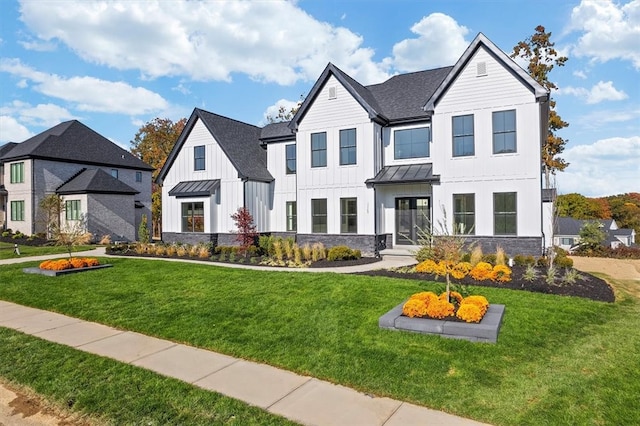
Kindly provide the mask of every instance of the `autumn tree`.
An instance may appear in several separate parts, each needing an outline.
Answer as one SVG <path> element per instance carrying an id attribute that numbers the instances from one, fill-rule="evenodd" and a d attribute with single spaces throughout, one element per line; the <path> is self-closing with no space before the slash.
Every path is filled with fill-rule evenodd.
<path id="1" fill-rule="evenodd" d="M 236 225 L 237 240 L 240 244 L 243 252 L 246 253 L 249 247 L 253 245 L 258 235 L 254 221 L 252 216 L 248 209 L 244 207 L 240 207 L 231 217 Z"/>
<path id="2" fill-rule="evenodd" d="M 44 216 L 44 220 L 47 238 L 53 238 L 55 230 L 59 228 L 61 215 L 65 210 L 65 205 L 60 195 L 56 194 L 50 194 L 41 199 L 39 205 L 41 212 Z"/>
<path id="3" fill-rule="evenodd" d="M 161 231 L 161 189 L 159 185 L 155 184 L 155 179 L 160 171 L 183 129 L 187 121 L 185 117 L 175 122 L 167 118 L 155 118 L 142 126 L 137 132 L 133 141 L 132 140 L 130 152 L 154 168 L 152 175 L 152 225 L 153 235 L 159 235 Z"/>
<path id="4" fill-rule="evenodd" d="M 280 105 L 277 115 L 273 116 L 271 115 L 267 115 L 267 121 L 270 123 L 286 122 L 291 120 L 297 112 L 304 100 L 304 95 L 301 95 L 296 105 L 288 110 L 284 105 Z"/>
<path id="5" fill-rule="evenodd" d="M 557 196 L 557 203 L 558 215 L 561 217 L 570 217 L 581 220 L 588 219 L 609 219 L 612 217 L 610 207 L 606 199 L 602 198 L 589 198 L 577 193 L 571 193 Z"/>
<path id="6" fill-rule="evenodd" d="M 535 33 L 517 44 L 513 49 L 512 58 L 520 57 L 528 62 L 527 68 L 528 72 L 537 82 L 550 91 L 557 89 L 557 85 L 548 79 L 549 74 L 555 66 L 562 67 L 569 58 L 562 56 L 554 49 L 555 43 L 551 41 L 552 32 L 546 32 L 544 26 L 539 25 L 535 29 Z M 567 141 L 557 135 L 558 131 L 570 125 L 559 116 L 555 109 L 556 103 L 551 97 L 548 102 L 550 106 L 547 137 L 542 149 L 542 161 L 545 178 L 545 188 L 551 188 L 550 176 L 558 171 L 563 171 L 569 164 L 559 156 L 564 150 Z"/>

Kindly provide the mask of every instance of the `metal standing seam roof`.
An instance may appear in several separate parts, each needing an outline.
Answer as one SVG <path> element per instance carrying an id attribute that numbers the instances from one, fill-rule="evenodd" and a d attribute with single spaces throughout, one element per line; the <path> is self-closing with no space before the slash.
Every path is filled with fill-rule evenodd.
<path id="1" fill-rule="evenodd" d="M 437 183 L 441 180 L 439 175 L 433 175 L 433 167 L 431 163 L 427 163 L 423 164 L 385 166 L 374 178 L 365 181 L 366 184 L 372 184 L 376 185 L 387 184 L 427 183 Z"/>
<path id="2" fill-rule="evenodd" d="M 217 179 L 211 180 L 183 181 L 174 186 L 169 192 L 169 196 L 182 197 L 190 197 L 211 196 L 219 186 L 221 180 Z"/>

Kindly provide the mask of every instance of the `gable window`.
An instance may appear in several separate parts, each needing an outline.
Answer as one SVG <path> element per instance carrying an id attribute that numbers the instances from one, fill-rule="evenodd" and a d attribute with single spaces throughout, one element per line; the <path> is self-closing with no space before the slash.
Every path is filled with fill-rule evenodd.
<path id="1" fill-rule="evenodd" d="M 296 144 L 290 144 L 285 146 L 286 154 L 285 153 L 286 159 L 286 174 L 296 174 Z"/>
<path id="2" fill-rule="evenodd" d="M 560 240 L 560 244 L 563 245 L 568 246 L 572 246 L 574 243 L 574 239 L 572 238 L 561 238 Z"/>
<path id="3" fill-rule="evenodd" d="M 286 203 L 286 231 L 291 232 L 297 232 L 297 205 L 296 201 L 290 201 Z"/>
<path id="4" fill-rule="evenodd" d="M 327 163 L 326 155 L 327 156 L 326 149 L 327 151 L 326 142 L 326 131 L 321 133 L 315 133 L 311 134 L 311 167 L 325 167 Z"/>
<path id="5" fill-rule="evenodd" d="M 10 183 L 23 183 L 24 181 L 24 162 L 20 162 L 18 163 L 12 163 L 10 166 Z"/>
<path id="6" fill-rule="evenodd" d="M 115 178 L 116 179 L 118 179 L 118 174 L 119 176 L 118 169 L 111 169 L 111 176 Z"/>
<path id="7" fill-rule="evenodd" d="M 505 193 L 494 193 L 494 235 L 517 235 L 517 198 L 515 192 L 507 192 Z"/>
<path id="8" fill-rule="evenodd" d="M 11 220 L 14 221 L 24 221 L 24 201 L 11 201 L 10 208 L 11 206 Z"/>
<path id="9" fill-rule="evenodd" d="M 181 204 L 182 216 L 182 232 L 204 232 L 204 202 L 187 202 Z"/>
<path id="10" fill-rule="evenodd" d="M 205 170 L 205 146 L 203 145 L 201 146 L 195 146 L 194 149 L 194 170 L 197 171 Z"/>
<path id="11" fill-rule="evenodd" d="M 394 131 L 394 159 L 403 159 L 429 157 L 430 153 L 429 151 L 430 131 L 429 127 L 399 130 Z"/>
<path id="12" fill-rule="evenodd" d="M 357 198 L 341 198 L 340 201 L 341 233 L 357 233 Z"/>
<path id="13" fill-rule="evenodd" d="M 76 220 L 74 221 L 80 220 L 81 216 L 81 207 L 80 200 L 66 200 L 65 203 L 65 217 L 67 221 Z"/>
<path id="14" fill-rule="evenodd" d="M 453 194 L 454 212 L 454 233 L 459 234 L 464 234 L 475 235 L 475 194 Z"/>
<path id="15" fill-rule="evenodd" d="M 453 133 L 453 157 L 462 156 L 469 156 L 474 155 L 474 116 L 472 115 L 456 116 L 452 117 Z"/>
<path id="16" fill-rule="evenodd" d="M 357 151 L 356 144 L 356 129 L 347 129 L 345 130 L 340 130 L 339 134 L 340 138 L 340 165 L 349 165 L 356 164 L 356 155 Z"/>
<path id="17" fill-rule="evenodd" d="M 142 182 L 142 172 L 138 171 L 136 171 L 135 177 L 135 181 L 138 182 Z"/>
<path id="18" fill-rule="evenodd" d="M 516 110 L 505 111 L 493 112 L 492 116 L 493 132 L 493 154 L 512 153 L 516 152 Z"/>
<path id="19" fill-rule="evenodd" d="M 327 199 L 312 199 L 311 202 L 312 228 L 312 233 L 327 233 Z"/>

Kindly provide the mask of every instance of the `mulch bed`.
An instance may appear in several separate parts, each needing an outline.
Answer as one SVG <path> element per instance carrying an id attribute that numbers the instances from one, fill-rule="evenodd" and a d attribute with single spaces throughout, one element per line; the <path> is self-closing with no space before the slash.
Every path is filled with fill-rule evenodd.
<path id="1" fill-rule="evenodd" d="M 489 281 L 476 281 L 469 277 L 459 280 L 452 280 L 458 284 L 499 288 L 503 288 L 549 294 L 581 297 L 604 302 L 615 302 L 615 296 L 613 290 L 604 280 L 584 272 L 580 272 L 580 278 L 573 284 L 565 284 L 561 282 L 561 275 L 555 284 L 548 284 L 544 277 L 545 272 L 543 268 L 538 269 L 539 277 L 531 282 L 521 279 L 526 268 L 521 266 L 513 266 L 512 271 L 512 281 L 505 283 Z M 357 273 L 361 275 L 378 276 L 407 279 L 435 281 L 444 283 L 444 278 L 422 273 L 407 273 L 381 269 L 372 271 Z"/>
<path id="2" fill-rule="evenodd" d="M 29 246 L 42 246 L 53 245 L 54 243 L 42 238 L 33 237 L 27 238 L 18 238 L 6 237 L 0 236 L 0 242 L 12 244 L 18 244 L 18 246 L 24 245 Z"/>

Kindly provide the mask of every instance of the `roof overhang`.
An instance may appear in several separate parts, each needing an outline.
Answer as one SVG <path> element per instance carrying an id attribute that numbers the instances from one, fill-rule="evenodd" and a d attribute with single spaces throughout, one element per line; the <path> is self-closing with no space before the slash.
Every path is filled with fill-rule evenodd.
<path id="1" fill-rule="evenodd" d="M 184 181 L 180 182 L 169 191 L 168 195 L 178 198 L 197 197 L 208 197 L 214 194 L 216 189 L 220 186 L 220 179 L 214 179 L 212 180 Z"/>
<path id="2" fill-rule="evenodd" d="M 430 163 L 423 164 L 399 165 L 387 166 L 378 172 L 375 177 L 365 181 L 366 184 L 372 186 L 381 185 L 427 183 L 432 184 L 440 184 L 440 175 L 433 175 L 433 165 Z"/>

